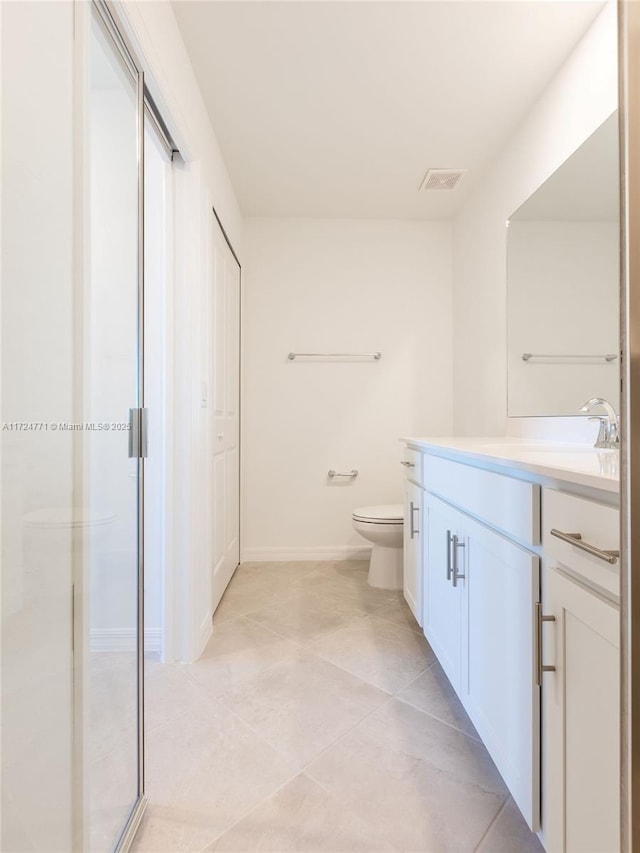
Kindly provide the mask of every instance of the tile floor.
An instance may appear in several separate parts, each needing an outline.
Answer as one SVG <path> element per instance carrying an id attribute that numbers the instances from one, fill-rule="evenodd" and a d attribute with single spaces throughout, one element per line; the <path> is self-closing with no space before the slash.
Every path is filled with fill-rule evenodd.
<path id="1" fill-rule="evenodd" d="M 147 790 L 150 803 L 133 850 L 137 853 L 175 853 L 225 851 L 307 851 L 311 853 L 372 853 L 378 851 L 533 853 L 543 849 L 528 830 L 494 766 L 400 594 L 372 589 L 366 583 L 367 564 L 360 562 L 243 564 L 237 571 L 214 618 L 214 633 L 201 660 L 190 666 L 149 664 L 147 673 Z"/>

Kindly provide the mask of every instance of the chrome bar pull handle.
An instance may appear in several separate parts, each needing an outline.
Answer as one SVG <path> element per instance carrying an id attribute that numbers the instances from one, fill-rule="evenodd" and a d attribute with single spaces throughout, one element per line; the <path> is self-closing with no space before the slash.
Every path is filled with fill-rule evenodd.
<path id="1" fill-rule="evenodd" d="M 415 506 L 413 501 L 410 501 L 410 538 L 414 539 L 415 534 L 419 533 L 419 530 L 415 527 L 414 522 L 414 513 L 419 512 L 419 507 Z"/>
<path id="2" fill-rule="evenodd" d="M 556 617 L 552 615 L 543 615 L 542 604 L 540 601 L 535 604 L 536 612 L 536 686 L 542 687 L 543 672 L 556 672 L 556 667 L 552 665 L 544 665 L 543 660 L 543 645 L 542 628 L 544 622 L 556 622 Z"/>
<path id="3" fill-rule="evenodd" d="M 452 535 L 450 530 L 446 530 L 447 538 L 447 581 L 451 581 L 452 575 L 452 556 L 451 552 L 452 546 Z"/>
<path id="4" fill-rule="evenodd" d="M 456 589 L 458 580 L 461 580 L 465 578 L 464 572 L 458 572 L 458 549 L 465 549 L 465 542 L 460 540 L 455 533 L 452 538 L 453 552 L 452 584 Z"/>
<path id="5" fill-rule="evenodd" d="M 604 550 L 583 541 L 581 533 L 565 533 L 556 529 L 550 529 L 551 535 L 587 553 L 612 565 L 616 563 L 620 557 L 620 550 Z"/>
<path id="6" fill-rule="evenodd" d="M 330 469 L 327 473 L 328 478 L 343 477 L 350 478 L 354 478 L 358 476 L 358 469 L 353 469 L 348 472 L 339 472 L 334 469 Z"/>
<path id="7" fill-rule="evenodd" d="M 415 467 L 415 463 L 410 462 L 406 460 L 401 460 L 400 464 L 406 467 L 407 468 L 413 468 Z"/>

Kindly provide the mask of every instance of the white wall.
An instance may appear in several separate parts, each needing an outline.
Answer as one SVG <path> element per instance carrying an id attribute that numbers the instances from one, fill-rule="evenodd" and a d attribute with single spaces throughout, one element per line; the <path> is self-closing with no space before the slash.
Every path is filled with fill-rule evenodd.
<path id="1" fill-rule="evenodd" d="M 456 434 L 504 434 L 507 414 L 507 377 L 506 220 L 617 107 L 616 11 L 612 1 L 602 12 L 506 147 L 479 189 L 455 220 L 453 233 L 454 259 L 454 424 Z"/>
<path id="2" fill-rule="evenodd" d="M 361 505 L 401 502 L 403 488 L 399 436 L 410 434 L 448 434 L 452 427 L 451 229 L 448 223 L 381 221 L 254 219 L 246 222 L 243 274 L 242 523 L 242 559 L 337 559 L 359 554 L 368 544 L 351 529 L 351 511 Z M 381 361 L 288 361 L 287 352 L 367 352 L 381 350 Z M 356 481 L 328 481 L 327 470 L 359 470 Z"/>

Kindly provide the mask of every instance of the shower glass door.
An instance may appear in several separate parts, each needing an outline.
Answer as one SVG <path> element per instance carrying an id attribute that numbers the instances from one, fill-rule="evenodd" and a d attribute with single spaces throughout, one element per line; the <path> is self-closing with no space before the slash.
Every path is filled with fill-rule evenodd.
<path id="1" fill-rule="evenodd" d="M 142 695 L 142 652 L 141 619 L 142 538 L 141 525 L 142 463 L 132 445 L 130 411 L 142 406 L 142 353 L 141 174 L 143 167 L 141 128 L 142 117 L 142 76 L 103 3 L 92 4 L 88 106 L 88 259 L 84 309 L 85 351 L 83 448 L 86 510 L 82 519 L 86 613 L 84 714 L 85 812 L 89 816 L 85 843 L 92 853 L 108 853 L 120 847 L 143 796 L 141 699 Z"/>

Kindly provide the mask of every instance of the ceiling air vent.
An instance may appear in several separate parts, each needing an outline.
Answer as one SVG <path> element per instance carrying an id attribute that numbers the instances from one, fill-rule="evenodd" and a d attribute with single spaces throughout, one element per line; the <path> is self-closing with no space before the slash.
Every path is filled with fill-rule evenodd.
<path id="1" fill-rule="evenodd" d="M 467 170 L 439 169 L 430 169 L 427 172 L 420 186 L 420 190 L 453 190 Z"/>

